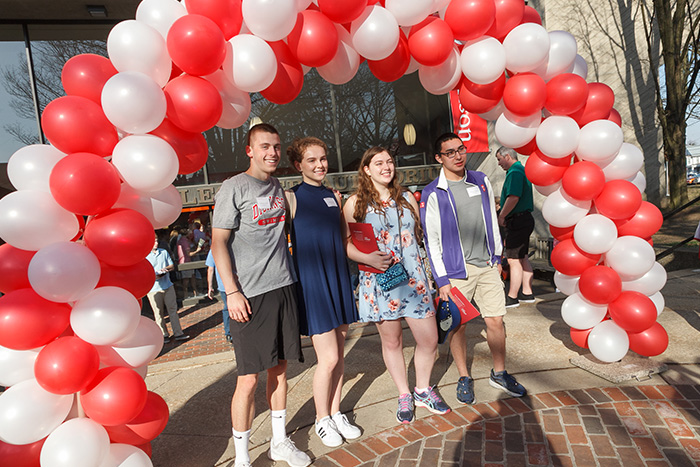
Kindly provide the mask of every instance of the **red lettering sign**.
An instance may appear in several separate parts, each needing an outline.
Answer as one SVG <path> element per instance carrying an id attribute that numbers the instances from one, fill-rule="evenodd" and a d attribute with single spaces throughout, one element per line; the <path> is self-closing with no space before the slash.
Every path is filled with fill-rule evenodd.
<path id="1" fill-rule="evenodd" d="M 472 114 L 463 108 L 459 100 L 458 91 L 452 90 L 450 93 L 450 100 L 454 131 L 459 136 L 469 153 L 489 152 L 487 122 L 476 114 Z"/>

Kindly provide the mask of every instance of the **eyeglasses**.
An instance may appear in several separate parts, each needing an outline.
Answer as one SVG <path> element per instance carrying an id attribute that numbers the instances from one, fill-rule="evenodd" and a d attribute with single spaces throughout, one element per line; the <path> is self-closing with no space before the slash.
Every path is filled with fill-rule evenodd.
<path id="1" fill-rule="evenodd" d="M 440 155 L 446 157 L 450 159 L 454 158 L 457 154 L 458 152 L 460 155 L 464 155 L 468 152 L 466 148 L 463 144 L 456 149 L 450 149 L 445 152 L 439 152 Z"/>

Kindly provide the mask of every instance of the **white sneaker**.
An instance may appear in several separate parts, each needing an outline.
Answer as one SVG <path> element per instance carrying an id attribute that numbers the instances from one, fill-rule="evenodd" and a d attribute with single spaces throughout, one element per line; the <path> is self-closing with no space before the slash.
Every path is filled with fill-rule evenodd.
<path id="1" fill-rule="evenodd" d="M 241 463 L 236 463 L 235 462 L 234 467 L 252 467 L 252 464 L 249 462 L 243 462 Z"/>
<path id="2" fill-rule="evenodd" d="M 305 467 L 311 464 L 311 459 L 307 454 L 297 448 L 291 439 L 288 437 L 283 441 L 276 445 L 271 441 L 268 456 L 271 460 L 278 461 L 285 461 L 290 467 Z"/>
<path id="3" fill-rule="evenodd" d="M 351 440 L 356 439 L 360 437 L 362 433 L 360 429 L 356 426 L 352 425 L 349 421 L 346 415 L 345 415 L 340 412 L 338 412 L 331 417 L 339 433 L 347 440 Z"/>
<path id="4" fill-rule="evenodd" d="M 340 433 L 333 420 L 329 415 L 314 423 L 315 425 L 315 431 L 325 446 L 332 447 L 340 446 L 343 442 L 343 438 Z"/>

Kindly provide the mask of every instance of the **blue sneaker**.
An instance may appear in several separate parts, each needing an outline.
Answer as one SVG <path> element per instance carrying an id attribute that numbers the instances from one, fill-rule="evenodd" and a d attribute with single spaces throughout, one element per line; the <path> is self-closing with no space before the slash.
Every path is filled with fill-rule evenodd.
<path id="1" fill-rule="evenodd" d="M 474 390 L 474 383 L 473 378 L 468 376 L 464 376 L 459 378 L 457 386 L 457 399 L 460 403 L 469 405 L 473 404 L 475 399 Z"/>
<path id="2" fill-rule="evenodd" d="M 398 402 L 398 408 L 396 416 L 398 423 L 407 424 L 414 420 L 414 401 L 413 396 L 409 393 L 400 395 Z"/>
<path id="3" fill-rule="evenodd" d="M 451 411 L 449 407 L 434 390 L 434 387 L 429 387 L 426 392 L 422 393 L 413 392 L 413 398 L 416 406 L 428 408 L 426 409 L 435 414 L 445 414 Z"/>
<path id="4" fill-rule="evenodd" d="M 526 390 L 521 384 L 516 381 L 515 377 L 507 373 L 505 370 L 499 374 L 495 373 L 492 368 L 490 376 L 489 383 L 493 387 L 502 390 L 513 397 L 522 397 L 527 394 Z"/>

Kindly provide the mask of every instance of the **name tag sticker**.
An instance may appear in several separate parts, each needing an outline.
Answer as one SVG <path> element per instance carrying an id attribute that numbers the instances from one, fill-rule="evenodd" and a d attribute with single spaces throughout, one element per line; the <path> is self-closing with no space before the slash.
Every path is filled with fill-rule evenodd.
<path id="1" fill-rule="evenodd" d="M 479 196 L 480 196 L 480 191 L 479 187 L 475 186 L 470 186 L 468 187 L 467 188 L 467 193 L 470 197 Z"/>
<path id="2" fill-rule="evenodd" d="M 256 201 L 257 201 L 258 207 L 261 209 L 270 209 L 270 201 L 268 197 L 258 197 Z"/>
<path id="3" fill-rule="evenodd" d="M 335 198 L 324 198 L 324 200 L 328 207 L 336 207 L 338 206 Z"/>

